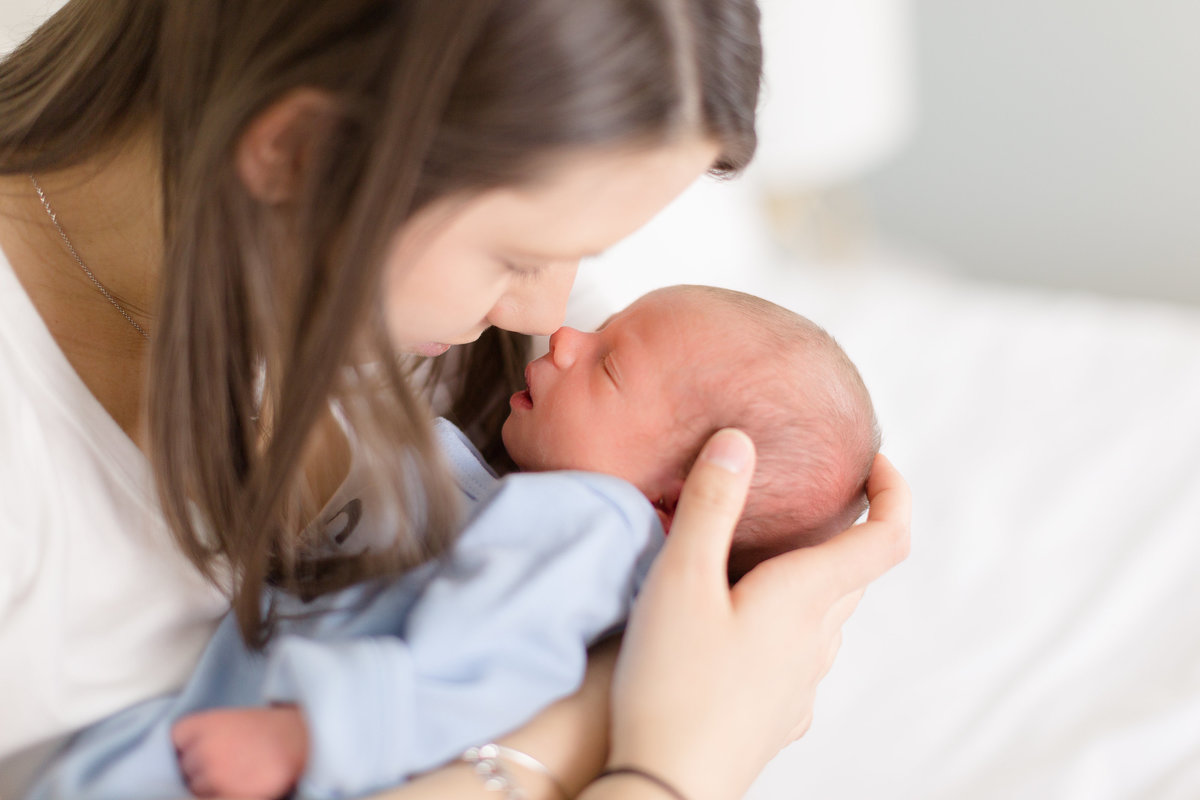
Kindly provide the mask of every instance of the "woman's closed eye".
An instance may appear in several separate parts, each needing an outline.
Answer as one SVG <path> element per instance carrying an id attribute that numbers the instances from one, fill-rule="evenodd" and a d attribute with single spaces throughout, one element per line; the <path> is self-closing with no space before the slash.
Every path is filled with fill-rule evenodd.
<path id="1" fill-rule="evenodd" d="M 520 263 L 508 260 L 502 260 L 506 269 L 520 278 L 527 280 L 535 280 L 543 274 L 547 268 L 547 264 Z"/>

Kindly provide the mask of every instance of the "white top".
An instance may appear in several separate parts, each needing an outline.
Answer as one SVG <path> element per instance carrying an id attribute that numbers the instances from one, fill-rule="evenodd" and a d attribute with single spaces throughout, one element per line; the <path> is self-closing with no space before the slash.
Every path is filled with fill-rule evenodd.
<path id="1" fill-rule="evenodd" d="M 131 704 L 182 686 L 229 602 L 205 581 L 175 546 L 156 500 L 148 460 L 92 395 L 64 357 L 0 251 L 0 797 L 15 793 L 53 744 L 74 731 Z"/>

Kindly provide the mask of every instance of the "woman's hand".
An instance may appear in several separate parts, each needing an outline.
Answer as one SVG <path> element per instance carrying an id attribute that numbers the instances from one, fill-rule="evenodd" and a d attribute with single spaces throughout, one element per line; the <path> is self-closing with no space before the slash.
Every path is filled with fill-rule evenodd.
<path id="1" fill-rule="evenodd" d="M 769 759 L 808 729 L 817 685 L 829 669 L 841 641 L 841 628 L 870 582 L 906 557 L 909 545 L 910 497 L 907 484 L 886 458 L 877 456 L 867 488 L 870 505 L 868 520 L 820 545 L 787 553 L 763 562 L 730 589 L 725 573 L 732 533 L 743 506 L 754 463 L 753 444 L 736 430 L 723 430 L 711 438 L 685 484 L 670 536 L 655 564 L 631 617 L 614 682 L 611 765 L 641 767 L 672 783 L 691 800 L 739 798 Z M 598 798 L 632 786 L 633 778 L 610 778 L 596 784 L 582 796 Z"/>

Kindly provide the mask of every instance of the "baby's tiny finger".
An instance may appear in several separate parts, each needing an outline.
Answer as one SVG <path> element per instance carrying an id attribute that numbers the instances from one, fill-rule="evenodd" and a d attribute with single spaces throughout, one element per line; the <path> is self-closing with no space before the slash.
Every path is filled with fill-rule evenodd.
<path id="1" fill-rule="evenodd" d="M 212 791 L 212 785 L 203 771 L 195 769 L 193 764 L 193 769 L 183 768 L 184 781 L 189 791 L 196 796 L 202 796 L 206 793 Z"/>
<path id="2" fill-rule="evenodd" d="M 197 779 L 204 775 L 205 758 L 201 755 L 199 748 L 194 747 L 190 747 L 179 751 L 178 762 L 182 773 L 188 778 L 189 782 Z"/>
<path id="3" fill-rule="evenodd" d="M 188 747 L 191 742 L 195 739 L 197 727 L 191 724 L 191 717 L 184 717 L 175 723 L 170 730 L 171 741 L 178 752 Z"/>

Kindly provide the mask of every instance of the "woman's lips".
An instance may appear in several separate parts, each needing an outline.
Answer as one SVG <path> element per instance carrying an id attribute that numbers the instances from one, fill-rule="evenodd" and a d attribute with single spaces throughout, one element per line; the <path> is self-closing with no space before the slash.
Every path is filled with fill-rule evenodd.
<path id="1" fill-rule="evenodd" d="M 441 355 L 448 351 L 452 345 L 441 343 L 428 342 L 414 345 L 408 348 L 409 352 L 418 355 L 426 357 L 436 357 Z"/>

